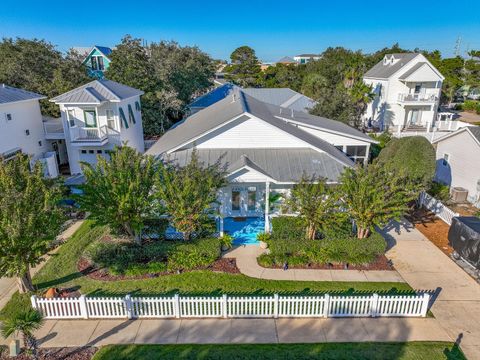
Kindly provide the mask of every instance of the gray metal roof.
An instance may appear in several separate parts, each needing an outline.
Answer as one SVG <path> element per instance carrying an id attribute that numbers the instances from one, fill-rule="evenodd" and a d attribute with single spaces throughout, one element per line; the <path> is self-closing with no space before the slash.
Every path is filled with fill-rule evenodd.
<path id="1" fill-rule="evenodd" d="M 337 182 L 341 174 L 346 166 L 336 161 L 326 154 L 307 148 L 273 148 L 271 149 L 199 149 L 195 150 L 200 161 L 207 165 L 211 165 L 219 161 L 221 165 L 225 166 L 229 174 L 233 173 L 245 166 L 252 168 L 279 182 L 298 182 L 304 174 L 310 177 L 314 175 L 318 177 L 323 177 L 332 182 Z M 163 158 L 180 166 L 185 166 L 190 160 L 194 149 L 189 149 L 174 152 Z"/>
<path id="2" fill-rule="evenodd" d="M 191 143 L 195 139 L 220 127 L 231 121 L 236 117 L 235 124 L 248 120 L 249 116 L 241 114 L 248 113 L 268 123 L 273 126 L 302 140 L 313 147 L 325 152 L 334 159 L 347 166 L 353 166 L 353 163 L 346 155 L 329 143 L 277 117 L 272 113 L 272 109 L 278 113 L 278 107 L 264 103 L 246 94 L 238 89 L 234 89 L 232 95 L 196 113 L 165 133 L 147 152 L 147 154 L 158 156 L 187 143 Z M 289 113 L 289 110 L 283 110 Z"/>
<path id="3" fill-rule="evenodd" d="M 32 92 L 17 88 L 6 85 L 2 83 L 0 86 L 0 104 L 4 104 L 11 103 L 28 100 L 38 100 L 46 98 L 45 96 Z"/>
<path id="4" fill-rule="evenodd" d="M 375 65 L 369 70 L 365 73 L 364 77 L 375 78 L 387 79 L 399 70 L 409 62 L 420 54 L 416 53 L 400 53 L 398 54 L 389 54 L 385 55 L 389 60 L 392 56 L 396 59 L 399 59 L 393 64 L 389 63 L 385 64 L 383 59 Z"/>
<path id="5" fill-rule="evenodd" d="M 480 144 L 480 127 L 478 126 L 469 126 L 468 129 L 471 133 L 477 140 Z"/>
<path id="6" fill-rule="evenodd" d="M 277 63 L 296 63 L 296 62 L 292 57 L 286 56 L 284 57 L 282 57 L 279 61 L 278 59 Z"/>
<path id="7" fill-rule="evenodd" d="M 204 95 L 196 99 L 190 104 L 190 108 L 204 108 L 213 104 L 230 95 L 234 89 L 239 89 L 249 95 L 263 102 L 299 111 L 307 112 L 315 106 L 316 102 L 310 98 L 289 88 L 244 88 L 244 89 L 230 83 L 227 83 L 216 88 Z"/>
<path id="8" fill-rule="evenodd" d="M 97 104 L 106 101 L 120 101 L 135 96 L 141 95 L 145 92 L 107 79 L 98 79 L 81 86 L 68 92 L 51 99 L 50 101 L 59 104 L 63 103 L 66 104 L 71 103 L 92 104 L 90 103 Z"/>

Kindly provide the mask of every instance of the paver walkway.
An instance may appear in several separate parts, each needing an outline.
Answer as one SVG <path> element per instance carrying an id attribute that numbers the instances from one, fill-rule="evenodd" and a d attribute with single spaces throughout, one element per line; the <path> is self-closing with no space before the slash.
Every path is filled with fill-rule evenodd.
<path id="1" fill-rule="evenodd" d="M 424 341 L 451 341 L 450 337 L 433 318 L 392 318 L 318 319 L 286 319 L 211 319 L 151 320 L 69 320 L 47 321 L 41 330 L 36 334 L 42 347 L 89 346 L 98 346 L 112 344 L 145 344 L 216 343 L 220 344 L 237 343 L 305 343 L 328 342 L 364 342 L 368 341 L 389 342 Z M 0 344 L 9 342 L 1 339 Z"/>
<path id="2" fill-rule="evenodd" d="M 15 279 L 11 278 L 6 278 L 2 277 L 0 280 L 0 308 L 1 310 L 10 299 L 13 294 L 17 291 L 17 287 Z M 67 239 L 73 235 L 83 222 L 83 220 L 80 220 L 73 223 L 65 230 L 57 238 Z M 38 272 L 44 265 L 47 262 L 43 261 L 31 270 L 32 275 Z M 58 247 L 52 251 L 44 257 L 47 261 L 50 255 L 54 253 L 60 248 Z"/>
<path id="3" fill-rule="evenodd" d="M 480 285 L 466 273 L 438 248 L 426 238 L 407 221 L 393 223 L 382 232 L 392 248 L 388 251 L 387 256 L 393 260 L 395 267 L 402 277 L 415 289 L 437 290 L 437 296 L 431 308 L 432 313 L 451 338 L 461 340 L 461 348 L 470 360 L 480 359 Z"/>
<path id="4" fill-rule="evenodd" d="M 270 269 L 259 266 L 256 258 L 266 251 L 257 245 L 239 246 L 223 256 L 236 259 L 236 264 L 241 273 L 248 276 L 256 278 L 274 280 L 318 281 L 336 281 L 359 282 L 406 282 L 397 271 L 355 270 L 339 270 L 317 269 L 290 269 L 286 270 L 280 269 Z"/>

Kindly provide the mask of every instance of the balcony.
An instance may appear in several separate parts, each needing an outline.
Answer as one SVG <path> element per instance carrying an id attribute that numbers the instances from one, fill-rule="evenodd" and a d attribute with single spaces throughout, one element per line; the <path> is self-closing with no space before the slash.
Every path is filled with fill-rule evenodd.
<path id="1" fill-rule="evenodd" d="M 57 119 L 48 117 L 44 117 L 43 120 L 43 125 L 45 137 L 46 139 L 50 140 L 65 139 L 65 135 L 63 125 L 61 119 Z"/>
<path id="2" fill-rule="evenodd" d="M 83 146 L 101 146 L 105 145 L 108 141 L 108 133 L 109 135 L 108 127 L 106 125 L 99 127 L 76 127 L 70 128 L 70 134 L 72 145 Z"/>
<path id="3" fill-rule="evenodd" d="M 431 94 L 423 94 L 419 93 L 409 94 L 402 94 L 402 93 L 398 95 L 398 102 L 402 103 L 423 104 L 430 104 L 435 103 L 438 99 L 437 95 Z"/>

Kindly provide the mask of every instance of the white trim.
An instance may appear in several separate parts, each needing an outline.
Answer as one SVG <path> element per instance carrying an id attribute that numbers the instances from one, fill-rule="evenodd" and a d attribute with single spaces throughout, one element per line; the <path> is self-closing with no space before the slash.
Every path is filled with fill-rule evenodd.
<path id="1" fill-rule="evenodd" d="M 247 165 L 246 165 L 233 171 L 227 175 L 227 179 L 228 178 L 234 177 L 233 178 L 228 180 L 230 181 L 236 178 L 234 175 L 235 174 L 243 170 L 248 170 L 249 172 L 253 172 L 257 174 L 259 174 L 269 180 L 266 180 L 272 182 L 276 184 L 281 184 L 281 183 L 267 175 L 262 172 L 257 171 L 259 170 L 254 169 Z"/>
<path id="2" fill-rule="evenodd" d="M 464 131 L 467 131 L 477 144 L 480 146 L 480 142 L 472 133 L 469 128 L 469 126 L 465 126 L 467 127 L 463 127 L 455 131 L 438 138 L 436 140 L 432 141 L 432 144 L 437 143 L 455 135 L 459 134 Z"/>

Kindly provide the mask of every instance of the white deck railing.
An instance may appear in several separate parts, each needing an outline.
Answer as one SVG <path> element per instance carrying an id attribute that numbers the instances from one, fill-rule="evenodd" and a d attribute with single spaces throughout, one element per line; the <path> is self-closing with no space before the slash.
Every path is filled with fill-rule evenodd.
<path id="1" fill-rule="evenodd" d="M 446 223 L 449 225 L 451 225 L 453 217 L 459 216 L 459 214 L 453 211 L 446 206 L 441 202 L 425 192 L 421 192 L 419 199 L 419 204 L 432 212 Z"/>
<path id="2" fill-rule="evenodd" d="M 385 296 L 374 294 L 370 296 L 331 296 L 327 294 L 322 296 L 281 296 L 277 295 L 262 297 L 230 297 L 226 295 L 219 297 L 181 297 L 177 295 L 170 297 L 132 297 L 128 295 L 124 298 L 116 297 L 89 297 L 81 296 L 77 298 L 54 298 L 50 299 L 31 296 L 32 307 L 41 312 L 46 319 L 83 319 L 122 318 L 126 319 L 145 318 L 266 318 L 293 317 L 425 317 L 427 313 L 430 295 L 425 293 L 420 295 L 408 296 Z"/>

